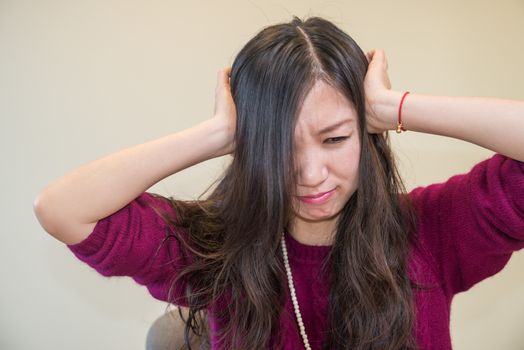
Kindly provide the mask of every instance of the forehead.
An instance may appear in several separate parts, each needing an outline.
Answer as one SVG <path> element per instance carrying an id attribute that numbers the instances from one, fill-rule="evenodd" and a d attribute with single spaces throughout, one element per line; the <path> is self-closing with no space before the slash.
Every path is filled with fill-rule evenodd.
<path id="1" fill-rule="evenodd" d="M 323 81 L 318 80 L 308 93 L 299 111 L 296 126 L 296 133 L 299 134 L 306 131 L 313 132 L 319 132 L 326 128 L 344 120 L 348 120 L 347 125 L 351 125 L 356 126 L 357 118 L 357 113 L 353 103 L 350 101 L 339 91 Z"/>

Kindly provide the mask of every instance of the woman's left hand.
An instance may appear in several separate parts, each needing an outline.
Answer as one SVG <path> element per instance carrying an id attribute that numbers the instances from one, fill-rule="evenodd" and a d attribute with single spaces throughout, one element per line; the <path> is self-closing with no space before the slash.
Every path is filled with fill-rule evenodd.
<path id="1" fill-rule="evenodd" d="M 364 80 L 364 84 L 366 103 L 366 120 L 368 133 L 382 133 L 390 129 L 392 121 L 388 121 L 387 112 L 381 102 L 384 101 L 384 96 L 391 92 L 391 85 L 387 71 L 388 65 L 384 50 L 380 49 L 373 49 L 366 54 L 369 63 L 367 72 Z"/>

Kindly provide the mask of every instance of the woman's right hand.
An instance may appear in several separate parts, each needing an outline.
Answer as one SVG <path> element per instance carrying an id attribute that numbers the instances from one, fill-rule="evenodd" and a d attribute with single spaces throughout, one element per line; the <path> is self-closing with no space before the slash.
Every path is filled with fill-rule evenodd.
<path id="1" fill-rule="evenodd" d="M 217 82 L 215 93 L 215 101 L 214 116 L 221 124 L 225 126 L 227 138 L 224 154 L 229 154 L 233 152 L 235 148 L 234 141 L 236 126 L 237 115 L 236 112 L 236 107 L 231 92 L 230 81 L 231 67 L 225 67 L 218 71 Z"/>
<path id="2" fill-rule="evenodd" d="M 229 81 L 230 67 L 219 70 L 216 93 L 215 116 L 187 129 L 115 152 L 99 159 L 94 160 L 65 174 L 44 188 L 34 201 L 34 211 L 43 228 L 54 237 L 67 244 L 75 244 L 86 238 L 93 230 L 98 221 L 118 211 L 159 181 L 182 170 L 212 158 L 231 153 L 234 149 L 234 137 L 236 125 L 236 110 L 230 89 Z"/>

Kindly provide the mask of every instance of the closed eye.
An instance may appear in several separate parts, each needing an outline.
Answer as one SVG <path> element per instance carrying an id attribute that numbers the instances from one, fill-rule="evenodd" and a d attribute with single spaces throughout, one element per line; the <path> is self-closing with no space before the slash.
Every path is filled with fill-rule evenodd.
<path id="1" fill-rule="evenodd" d="M 326 139 L 324 142 L 325 143 L 330 144 L 334 144 L 339 143 L 343 141 L 349 137 L 343 136 L 339 136 L 341 137 L 335 137 Z"/>

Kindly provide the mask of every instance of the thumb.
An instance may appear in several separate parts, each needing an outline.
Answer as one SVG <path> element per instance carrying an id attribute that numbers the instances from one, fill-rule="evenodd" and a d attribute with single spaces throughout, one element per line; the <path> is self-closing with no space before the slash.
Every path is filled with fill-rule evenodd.
<path id="1" fill-rule="evenodd" d="M 373 64 L 377 64 L 382 65 L 387 71 L 388 67 L 388 64 L 385 53 L 383 49 L 372 49 L 366 54 L 367 60 L 368 58 L 368 63 Z"/>

